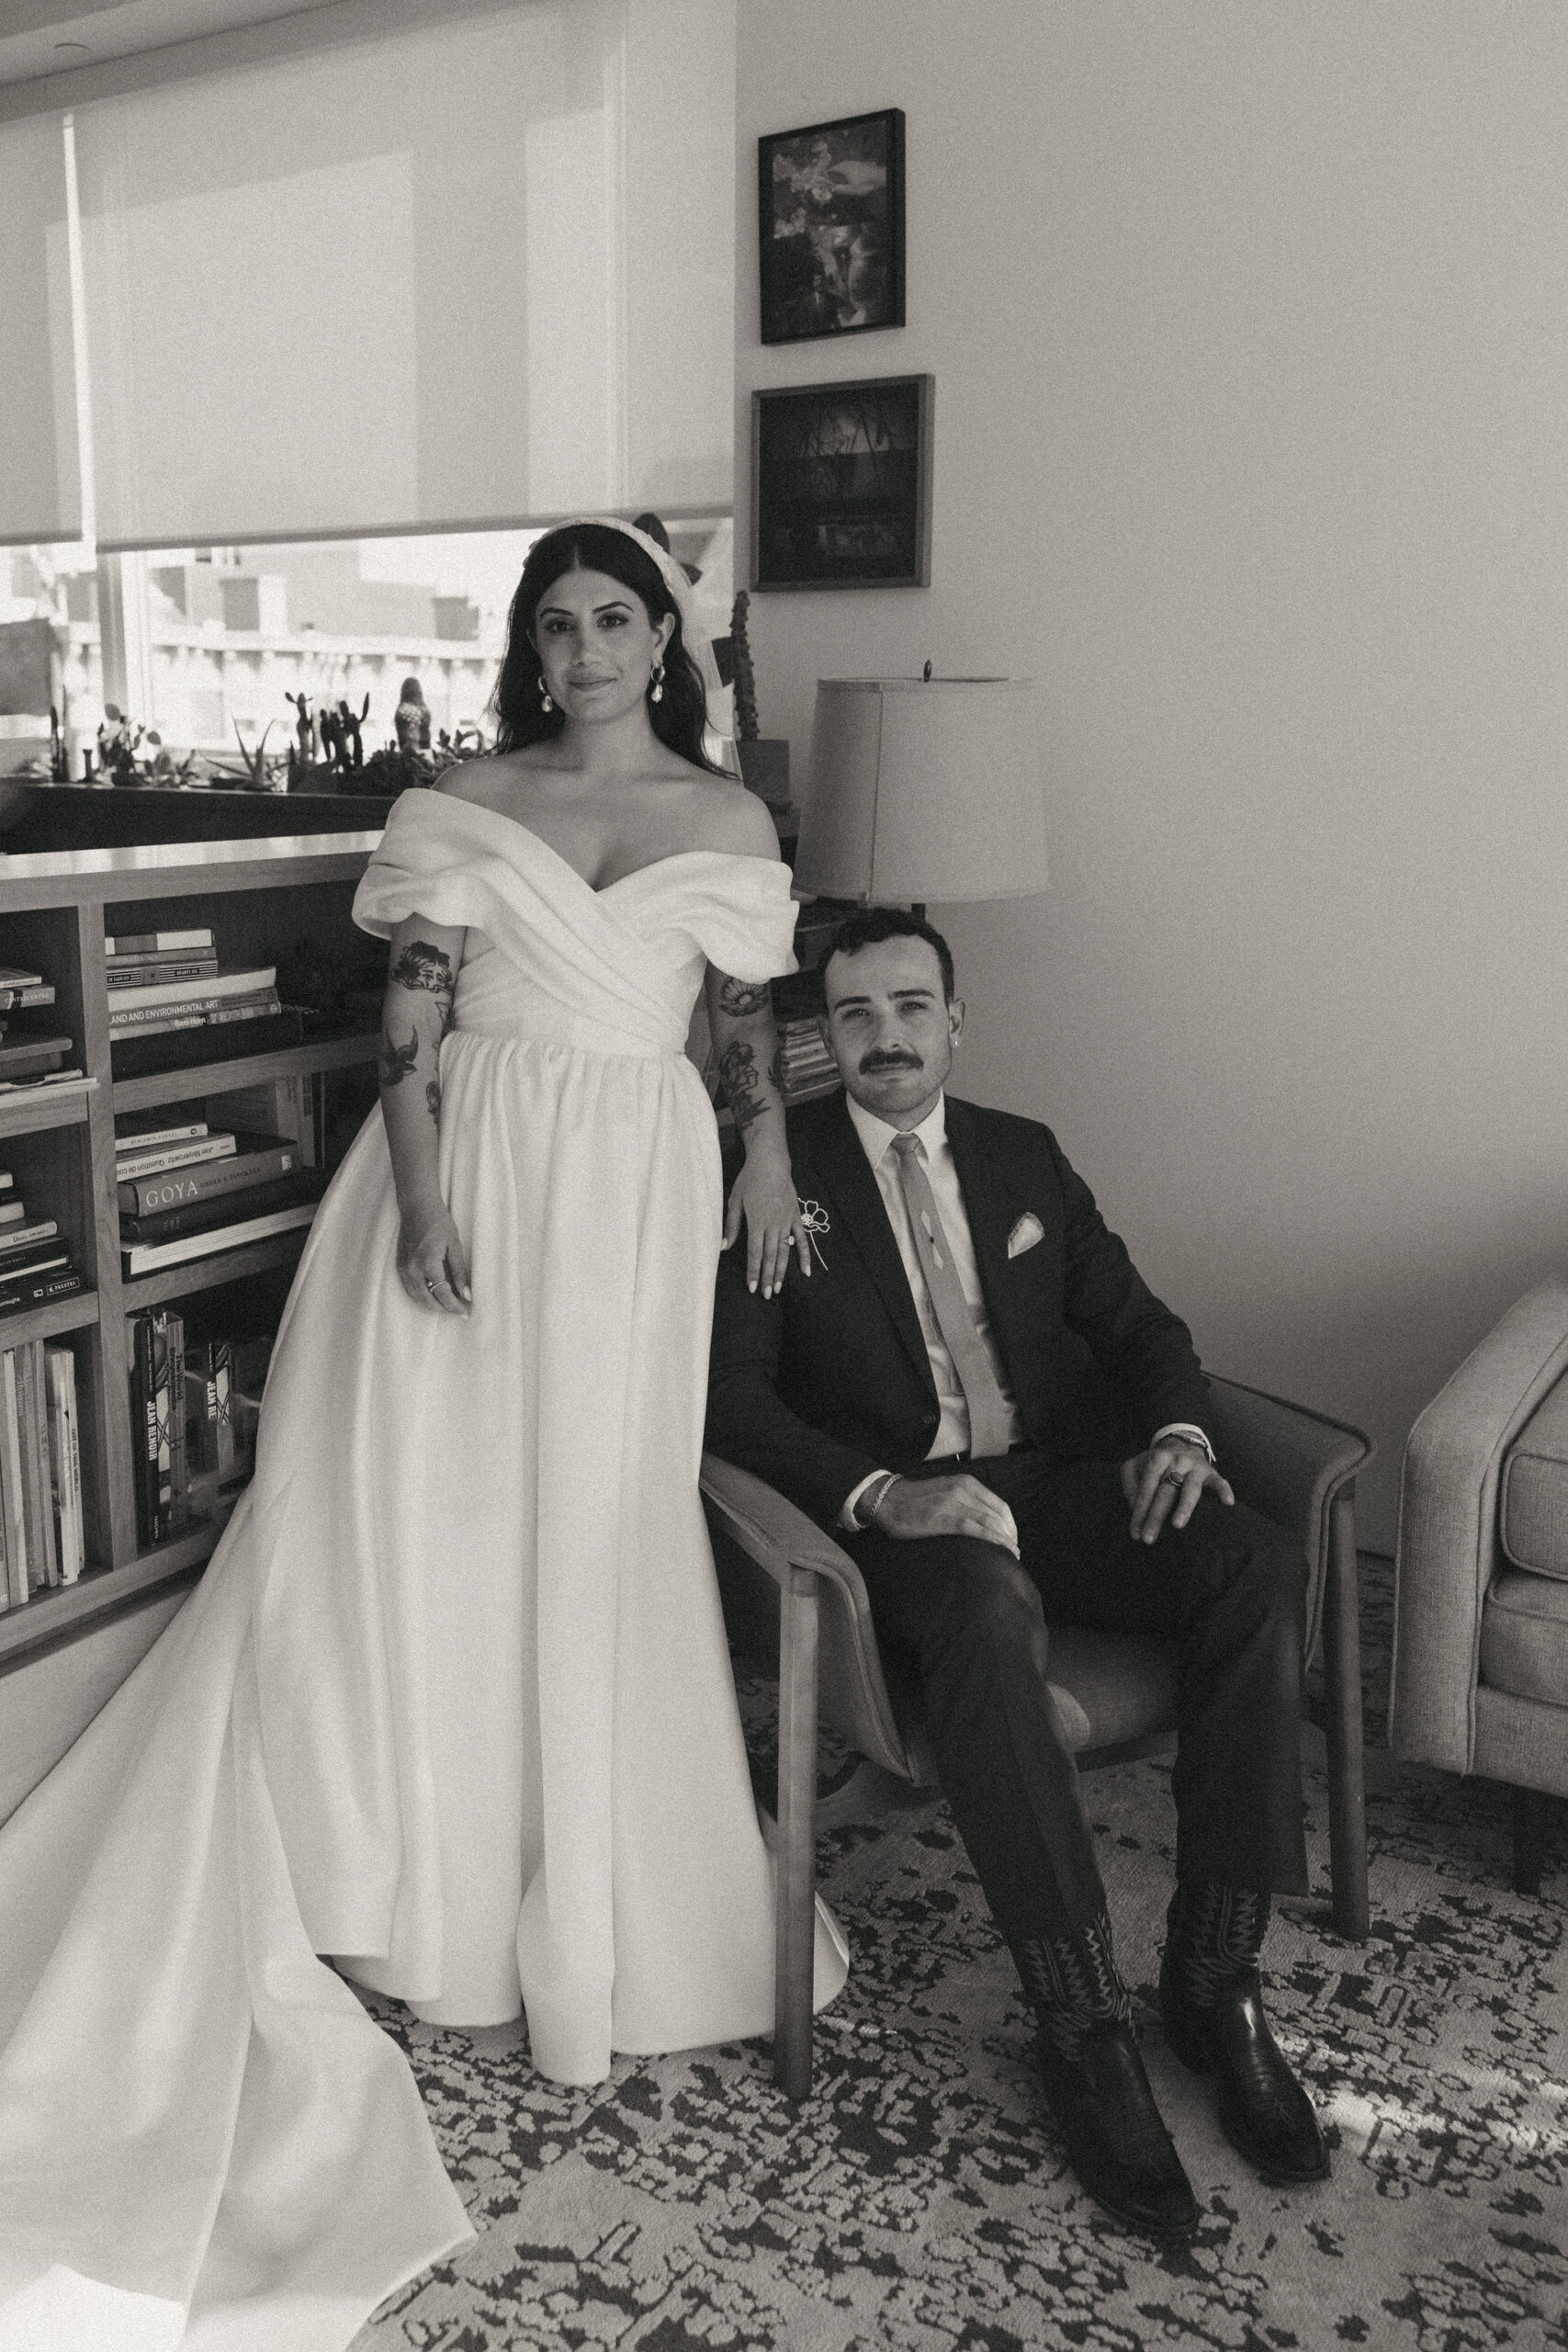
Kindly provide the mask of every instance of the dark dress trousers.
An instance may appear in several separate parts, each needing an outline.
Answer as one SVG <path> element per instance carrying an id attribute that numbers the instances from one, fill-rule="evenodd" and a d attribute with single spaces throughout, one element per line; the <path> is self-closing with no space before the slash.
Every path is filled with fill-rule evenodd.
<path id="1" fill-rule="evenodd" d="M 1297 1545 L 1264 1518 L 1206 1493 L 1185 1531 L 1167 1527 L 1153 1546 L 1133 1540 L 1118 1466 L 1171 1422 L 1204 1423 L 1207 1387 L 1187 1329 L 1145 1286 L 1046 1127 L 947 1096 L 946 1123 L 994 1340 L 1025 1432 L 1008 1455 L 960 1464 L 927 1462 L 940 1419 L 936 1389 L 914 1301 L 886 1207 L 841 1093 L 793 1109 L 786 1121 L 795 1182 L 817 1232 L 811 1278 L 795 1264 L 772 1301 L 748 1292 L 739 1244 L 719 1261 L 705 1440 L 712 1452 L 761 1476 L 832 1533 L 862 1568 L 880 1643 L 917 1672 L 942 1785 L 992 1910 L 1031 1988 L 1041 1981 L 1041 1948 L 1076 1940 L 1104 1915 L 1104 1899 L 1071 1755 L 1062 1741 L 1046 1686 L 1050 1621 L 1162 1635 L 1178 1644 L 1178 1876 L 1292 1894 L 1307 1889 L 1298 1751 L 1305 1566 Z M 1022 1557 L 966 1536 L 904 1540 L 840 1526 L 845 1498 L 875 1468 L 925 1476 L 964 1466 L 1010 1504 Z"/>

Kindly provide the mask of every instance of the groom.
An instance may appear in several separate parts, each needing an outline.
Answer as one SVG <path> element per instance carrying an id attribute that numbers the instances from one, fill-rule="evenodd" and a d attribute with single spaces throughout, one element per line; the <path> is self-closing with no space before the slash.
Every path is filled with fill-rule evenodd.
<path id="1" fill-rule="evenodd" d="M 921 919 L 879 908 L 847 920 L 823 968 L 829 1042 L 846 1091 L 788 1114 L 794 1179 L 818 1228 L 810 1278 L 795 1270 L 771 1299 L 749 1291 L 736 1253 L 720 1261 L 705 1442 L 713 1452 L 764 1478 L 834 1534 L 861 1567 L 879 1642 L 917 1671 L 944 1794 L 1038 2018 L 1044 2084 L 1076 2172 L 1092 2197 L 1158 2239 L 1184 2241 L 1199 2224 L 1195 2197 L 1156 2108 L 1138 2051 L 1074 1762 L 1048 1691 L 1049 1624 L 1078 1624 L 1168 1638 L 1179 1648 L 1176 1884 L 1158 1990 L 1167 2041 L 1189 2066 L 1215 2080 L 1222 2127 L 1267 2180 L 1320 2180 L 1329 2163 L 1314 2111 L 1269 2031 L 1258 1968 L 1272 1894 L 1307 1891 L 1298 1747 L 1305 1566 L 1290 1538 L 1235 1500 L 1203 1430 L 1207 1388 L 1186 1326 L 1150 1294 L 1046 1127 L 944 1093 L 964 1020 L 947 943 Z"/>

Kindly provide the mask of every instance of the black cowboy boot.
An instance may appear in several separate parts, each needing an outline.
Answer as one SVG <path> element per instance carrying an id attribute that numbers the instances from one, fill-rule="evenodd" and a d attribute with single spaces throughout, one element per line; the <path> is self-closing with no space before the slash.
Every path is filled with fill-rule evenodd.
<path id="1" fill-rule="evenodd" d="M 1102 1917 L 1080 1937 L 1031 1938 L 1019 1955 L 1021 1971 L 1040 2020 L 1039 2057 L 1046 2091 L 1073 2170 L 1089 2194 L 1122 2222 L 1165 2244 L 1186 2244 L 1198 2229 L 1200 2215 L 1193 2191 L 1156 2104 L 1134 2033 L 1130 1999 L 1112 1960 L 1109 1923 Z"/>
<path id="2" fill-rule="evenodd" d="M 1210 1883 L 1193 1891 L 1179 1886 L 1168 1917 L 1168 1936 L 1159 1980 L 1160 2008 L 1168 2044 L 1187 2067 L 1215 2081 L 1219 2118 L 1226 2137 L 1269 2183 L 1286 2185 L 1321 2180 L 1329 2175 L 1329 2158 L 1315 2111 L 1272 2036 L 1263 2007 L 1258 1960 L 1269 1908 L 1268 1894 Z"/>

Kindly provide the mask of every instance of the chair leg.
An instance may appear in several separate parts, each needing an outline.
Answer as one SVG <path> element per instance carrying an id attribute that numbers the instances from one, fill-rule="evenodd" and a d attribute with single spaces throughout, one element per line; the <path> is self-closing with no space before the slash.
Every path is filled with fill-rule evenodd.
<path id="1" fill-rule="evenodd" d="M 775 1973 L 774 2077 L 792 2100 L 805 2100 L 811 2086 L 815 1934 L 814 1851 L 816 1829 L 818 1603 L 816 1573 L 792 1565 L 781 1593 Z"/>
<path id="2" fill-rule="evenodd" d="M 1540 1896 L 1552 1820 L 1553 1800 L 1543 1792 L 1515 1785 L 1512 1790 L 1513 1834 L 1513 1890 L 1528 1896 Z"/>
<path id="3" fill-rule="evenodd" d="M 1325 1622 L 1326 1725 L 1328 1765 L 1333 1920 L 1337 1932 L 1353 1942 L 1364 1942 L 1370 1928 L 1359 1603 L 1359 1580 L 1352 1485 L 1335 1497 L 1330 1509 L 1329 1555 Z"/>

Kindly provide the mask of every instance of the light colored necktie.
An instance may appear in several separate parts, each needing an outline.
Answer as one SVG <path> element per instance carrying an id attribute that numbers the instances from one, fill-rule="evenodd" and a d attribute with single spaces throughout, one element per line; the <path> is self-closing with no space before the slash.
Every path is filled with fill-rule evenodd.
<path id="1" fill-rule="evenodd" d="M 986 1458 L 1007 1453 L 1010 1442 L 1008 1409 L 964 1293 L 924 1166 L 919 1139 L 909 1131 L 896 1135 L 893 1147 L 898 1157 L 900 1182 L 919 1259 L 942 1340 L 952 1358 L 967 1402 L 972 1457 Z"/>

